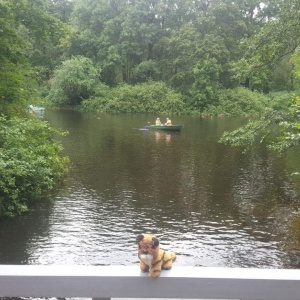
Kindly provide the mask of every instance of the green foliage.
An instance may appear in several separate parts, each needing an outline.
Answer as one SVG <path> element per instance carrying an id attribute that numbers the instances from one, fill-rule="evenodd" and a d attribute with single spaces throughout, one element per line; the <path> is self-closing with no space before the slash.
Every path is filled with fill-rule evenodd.
<path id="1" fill-rule="evenodd" d="M 206 86 L 204 81 L 199 78 L 197 69 L 201 69 L 206 62 L 208 56 L 218 68 L 217 72 L 219 76 L 211 78 L 212 74 L 204 74 L 205 78 L 209 78 L 209 85 L 205 92 L 200 91 L 195 95 L 196 103 L 203 107 L 195 107 L 201 109 L 206 106 L 205 102 L 216 101 L 214 94 L 212 98 L 206 99 L 206 94 L 212 95 L 218 86 L 225 88 L 236 86 L 236 82 L 230 73 L 231 64 L 242 58 L 245 50 L 245 45 L 239 42 L 245 36 L 249 37 L 263 25 L 262 19 L 275 13 L 270 11 L 270 3 L 260 6 L 260 2 L 243 0 L 231 2 L 227 1 L 198 1 L 188 0 L 166 1 L 156 1 L 142 0 L 136 1 L 76 0 L 74 4 L 74 10 L 71 16 L 71 24 L 74 30 L 69 40 L 68 47 L 65 51 L 66 55 L 83 55 L 92 59 L 95 64 L 101 68 L 103 81 L 111 87 L 121 83 L 134 84 L 152 79 L 157 81 L 161 80 L 183 94 L 190 95 L 190 89 L 201 81 L 200 87 Z M 205 69 L 206 73 L 211 69 Z"/>
<path id="2" fill-rule="evenodd" d="M 246 38 L 242 41 L 245 46 L 245 52 L 241 61 L 232 63 L 235 67 L 233 68 L 237 77 L 239 77 L 241 83 L 243 83 L 248 87 L 269 93 L 270 89 L 279 90 L 279 86 L 283 89 L 293 89 L 292 74 L 292 67 L 285 58 L 289 58 L 296 50 L 299 46 L 300 40 L 300 26 L 299 21 L 300 13 L 300 2 L 297 0 L 292 0 L 282 1 L 278 0 L 267 4 L 266 7 L 269 11 L 269 7 L 273 9 L 272 13 L 274 16 L 264 23 L 262 29 L 257 31 L 255 35 Z M 284 79 L 285 84 L 284 85 L 278 81 Z M 279 73 L 281 76 L 278 78 Z M 282 76 L 284 73 L 284 78 Z"/>
<path id="3" fill-rule="evenodd" d="M 25 106 L 34 94 L 35 84 L 37 75 L 31 67 L 30 63 L 32 58 L 38 47 L 41 47 L 40 51 L 45 50 L 45 43 L 51 41 L 58 43 L 59 39 L 63 36 L 63 30 L 64 26 L 56 19 L 48 15 L 45 11 L 45 4 L 46 0 L 0 0 L 0 63 L 1 67 L 0 72 L 0 110 L 3 114 L 8 115 L 22 114 Z"/>
<path id="4" fill-rule="evenodd" d="M 4 0 L 2 1 L 7 2 L 14 16 L 14 19 L 17 24 L 25 26 L 28 29 L 29 37 L 41 45 L 45 43 L 49 37 L 51 40 L 57 40 L 64 36 L 64 31 L 65 27 L 63 23 L 59 20 L 48 13 L 46 9 L 47 0 Z"/>
<path id="5" fill-rule="evenodd" d="M 50 90 L 48 98 L 51 102 L 58 105 L 79 104 L 83 100 L 88 98 L 94 95 L 96 89 L 96 85 L 99 84 L 99 71 L 93 65 L 92 61 L 85 57 L 81 56 L 77 56 L 63 62 L 61 66 L 56 69 L 50 83 Z"/>
<path id="6" fill-rule="evenodd" d="M 270 19 L 265 25 L 261 31 L 251 38 L 244 41 L 248 48 L 243 59 L 239 61 L 235 70 L 237 75 L 246 86 L 251 86 L 251 81 L 254 83 L 253 87 L 263 90 L 272 88 L 278 91 L 280 85 L 286 90 L 289 91 L 296 87 L 299 88 L 299 74 L 300 66 L 299 62 L 300 26 L 299 20 L 300 4 L 299 0 L 288 0 L 275 3 L 275 18 Z M 299 145 L 300 139 L 299 113 L 300 109 L 300 103 L 299 96 L 293 95 L 287 106 L 287 96 L 288 92 L 277 93 L 269 94 L 269 105 L 273 110 L 267 110 L 260 120 L 250 122 L 245 126 L 230 133 L 226 132 L 223 136 L 220 141 L 233 146 L 239 146 L 248 147 L 255 144 L 256 140 L 266 143 L 269 149 L 281 154 L 291 147 Z M 280 73 L 280 67 L 284 72 L 284 77 L 281 76 L 276 79 L 276 75 Z M 295 69 L 291 72 L 291 65 L 288 60 L 290 57 Z M 275 79 L 285 82 L 282 86 L 282 82 L 275 87 L 276 83 Z M 271 74 L 272 70 L 273 82 L 270 82 Z"/>
<path id="7" fill-rule="evenodd" d="M 2 116 L 0 120 L 0 216 L 12 216 L 27 210 L 29 205 L 40 199 L 44 193 L 53 189 L 58 180 L 62 178 L 67 169 L 68 159 L 58 156 L 62 150 L 62 146 L 59 143 L 53 142 L 52 135 L 58 132 L 53 129 L 46 123 L 35 119 L 35 118 L 26 120 L 17 118 L 13 119 L 8 119 Z"/>
<path id="8" fill-rule="evenodd" d="M 276 138 L 276 141 L 269 145 L 269 148 L 274 151 L 281 154 L 285 152 L 288 149 L 292 147 L 300 145 L 300 96 L 292 95 L 292 100 L 290 104 L 288 112 L 285 113 L 283 120 L 279 123 L 280 133 Z"/>
<path id="9" fill-rule="evenodd" d="M 208 105 L 207 109 L 203 112 L 216 115 L 224 114 L 237 116 L 242 115 L 260 115 L 264 110 L 267 104 L 269 107 L 269 98 L 257 92 L 253 92 L 248 89 L 241 87 L 237 87 L 239 88 L 223 90 L 219 91 L 218 104 L 216 105 Z"/>
<path id="10" fill-rule="evenodd" d="M 178 114 L 186 112 L 186 107 L 180 94 L 176 92 L 165 84 L 161 82 L 154 82 L 150 81 L 150 82 L 139 84 L 133 86 L 124 84 L 115 88 L 102 87 L 95 97 L 82 101 L 82 109 L 86 111 L 111 112 L 142 113 L 158 113 Z"/>
<path id="11" fill-rule="evenodd" d="M 263 117 L 256 121 L 249 121 L 246 125 L 231 132 L 225 132 L 220 140 L 222 143 L 233 146 L 240 146 L 248 149 L 252 146 L 258 143 L 266 143 L 269 149 L 281 154 L 282 154 L 289 148 L 300 144 L 300 97 L 293 94 L 292 100 L 287 111 L 278 111 L 267 109 Z"/>
<path id="12" fill-rule="evenodd" d="M 147 61 L 144 61 L 134 68 L 132 77 L 132 81 L 135 83 L 146 82 L 151 79 L 156 80 L 160 77 L 160 71 L 159 71 L 157 63 L 151 60 Z"/>
<path id="13" fill-rule="evenodd" d="M 290 55 L 287 55 L 278 61 L 274 67 L 272 69 L 269 86 L 271 91 L 285 91 L 283 90 L 291 91 L 297 88 L 297 83 L 294 76 L 293 75 L 293 70 L 295 69 L 295 65 L 292 63 Z M 300 85 L 298 85 L 299 89 Z"/>
<path id="14" fill-rule="evenodd" d="M 51 1 L 47 1 L 47 10 L 49 13 L 50 14 L 56 18 L 66 23 L 70 18 L 74 3 L 73 1 L 65 0 L 49 0 Z"/>
<path id="15" fill-rule="evenodd" d="M 218 81 L 221 68 L 216 59 L 207 57 L 203 62 L 197 64 L 194 70 L 195 81 L 191 92 L 194 102 L 192 103 L 193 107 L 198 108 L 202 111 L 210 104 L 216 103 L 218 98 L 218 91 L 219 85 Z"/>
<path id="16" fill-rule="evenodd" d="M 225 132 L 219 141 L 220 142 L 232 146 L 236 146 L 243 147 L 247 150 L 258 143 L 265 141 L 269 137 L 273 125 L 278 123 L 283 120 L 281 114 L 277 112 L 268 110 L 264 118 L 257 120 L 253 120 L 249 121 L 246 125 L 235 130 L 231 132 Z"/>
<path id="17" fill-rule="evenodd" d="M 72 32 L 64 46 L 64 57 L 81 55 L 90 58 L 96 67 L 100 69 L 103 82 L 112 87 L 125 83 L 130 84 L 142 83 L 149 80 L 162 81 L 184 95 L 188 105 L 196 111 L 203 111 L 209 106 L 218 106 L 218 90 L 237 87 L 242 83 L 245 87 L 262 92 L 269 92 L 273 90 L 293 89 L 292 64 L 287 60 L 281 59 L 282 55 L 293 49 L 297 45 L 298 19 L 297 4 L 295 0 L 289 0 L 287 6 L 282 0 L 265 1 L 263 6 L 259 1 L 203 1 L 181 0 L 175 1 L 154 1 L 144 0 L 136 1 L 76 0 L 70 6 L 67 0 L 60 0 L 52 6 L 53 12 L 58 15 L 57 7 L 64 7 L 68 14 L 68 18 L 59 18 L 67 20 L 72 27 Z M 291 30 L 283 29 L 286 24 Z M 290 6 L 296 9 L 288 12 Z M 57 52 L 53 51 L 52 58 Z"/>
<path id="18" fill-rule="evenodd" d="M 55 64 L 59 63 L 59 57 L 62 53 L 60 45 L 68 33 L 68 29 L 66 25 L 58 19 L 50 15 L 47 10 L 48 2 L 52 2 L 54 6 L 53 1 L 43 0 L 3 0 L 8 6 L 11 13 L 11 17 L 14 23 L 14 27 L 17 33 L 18 38 L 26 42 L 26 46 L 22 45 L 22 55 L 25 55 L 32 67 L 36 67 L 39 71 L 42 66 L 45 70 L 46 79 L 48 79 L 49 73 L 51 73 Z"/>
<path id="19" fill-rule="evenodd" d="M 35 93 L 37 73 L 33 71 L 32 64 L 35 51 L 45 52 L 46 45 L 53 45 L 58 43 L 64 32 L 64 26 L 56 19 L 48 15 L 45 9 L 46 0 L 0 0 L 0 110 L 1 114 L 0 121 L 0 216 L 12 216 L 27 210 L 30 204 L 37 200 L 47 191 L 53 189 L 54 185 L 65 173 L 67 165 L 67 158 L 61 158 L 59 155 L 62 149 L 60 144 L 53 142 L 52 135 L 55 131 L 46 123 L 33 119 L 26 120 L 27 115 L 25 108 Z"/>
<path id="20" fill-rule="evenodd" d="M 265 96 L 269 97 L 268 98 L 268 107 L 278 111 L 288 111 L 289 106 L 292 96 L 294 93 L 293 92 L 285 91 L 280 91 L 278 92 L 271 92 Z"/>
<path id="21" fill-rule="evenodd" d="M 7 3 L 0 1 L 0 8 L 0 63 L 1 67 L 0 72 L 0 111 L 5 114 L 10 115 L 14 113 L 17 113 L 18 109 L 26 95 L 24 88 L 26 80 L 26 76 L 29 71 L 23 51 L 26 44 L 24 40 L 18 36 L 13 19 L 13 15 Z"/>
<path id="22" fill-rule="evenodd" d="M 291 59 L 291 63 L 292 63 L 294 67 L 293 71 L 294 79 L 294 83 L 295 89 L 299 89 L 300 87 L 300 49 L 298 48 L 292 56 Z"/>

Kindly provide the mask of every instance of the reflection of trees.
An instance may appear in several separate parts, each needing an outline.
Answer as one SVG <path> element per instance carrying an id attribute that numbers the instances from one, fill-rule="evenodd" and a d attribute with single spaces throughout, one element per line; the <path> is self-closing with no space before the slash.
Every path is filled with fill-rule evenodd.
<path id="1" fill-rule="evenodd" d="M 27 264 L 36 263 L 36 252 L 40 246 L 39 240 L 47 241 L 49 237 L 49 227 L 50 222 L 49 218 L 53 210 L 53 203 L 47 200 L 36 205 L 34 210 L 28 213 L 18 217 L 13 220 L 2 220 L 0 228 L 0 239 L 1 243 L 0 256 L 0 264 Z"/>
<path id="2" fill-rule="evenodd" d="M 288 229 L 289 244 L 288 246 L 289 250 L 300 250 L 300 213 L 292 215 L 290 214 L 289 213 L 290 221 Z"/>
<path id="3" fill-rule="evenodd" d="M 249 215 L 250 212 L 259 218 L 261 213 L 268 215 L 277 206 L 285 205 L 289 204 L 291 200 L 295 199 L 294 188 L 289 181 L 287 174 L 283 171 L 285 166 L 283 160 L 276 160 L 270 153 L 261 153 L 261 155 L 257 155 L 253 154 L 248 156 L 246 166 L 240 170 L 240 174 L 235 178 L 235 182 L 232 188 L 233 197 L 234 201 L 239 208 L 240 213 L 244 215 Z M 261 206 L 265 209 L 260 209 Z"/>
<path id="4" fill-rule="evenodd" d="M 289 253 L 289 249 L 295 249 L 300 250 L 299 244 L 300 236 L 300 227 L 298 229 L 297 224 L 300 226 L 300 221 L 296 221 L 299 217 L 296 207 L 292 204 L 298 202 L 299 198 L 295 191 L 295 187 L 289 179 L 288 175 L 284 172 L 285 165 L 283 160 L 276 159 L 269 153 L 262 153 L 258 156 L 253 154 L 248 157 L 247 167 L 242 170 L 233 187 L 233 199 L 239 211 L 240 218 L 249 229 L 249 233 L 257 239 L 265 242 L 272 241 L 279 243 L 280 247 Z M 295 219 L 295 213 L 297 214 Z"/>

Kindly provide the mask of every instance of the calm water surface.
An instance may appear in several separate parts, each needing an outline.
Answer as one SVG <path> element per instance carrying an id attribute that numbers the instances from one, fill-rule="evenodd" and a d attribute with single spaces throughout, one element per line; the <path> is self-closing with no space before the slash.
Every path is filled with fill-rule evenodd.
<path id="1" fill-rule="evenodd" d="M 245 123 L 244 119 L 228 118 L 206 118 L 180 116 L 172 118 L 173 123 L 185 123 L 185 128 L 179 133 L 151 132 L 140 130 L 149 121 L 154 121 L 157 116 L 137 115 L 103 115 L 87 114 L 71 111 L 47 111 L 45 118 L 52 125 L 69 131 L 68 137 L 59 137 L 65 148 L 64 152 L 72 161 L 70 173 L 64 185 L 51 196 L 51 201 L 44 201 L 33 211 L 14 220 L 0 223 L 0 264 L 72 264 L 95 265 L 130 265 L 138 263 L 136 252 L 135 237 L 138 233 L 152 232 L 160 238 L 162 247 L 175 251 L 178 256 L 176 265 L 273 268 L 300 268 L 300 182 L 287 176 L 300 168 L 297 148 L 290 151 L 286 157 L 278 158 L 261 148 L 246 155 L 239 149 L 233 149 L 216 142 L 224 130 L 232 130 Z"/>

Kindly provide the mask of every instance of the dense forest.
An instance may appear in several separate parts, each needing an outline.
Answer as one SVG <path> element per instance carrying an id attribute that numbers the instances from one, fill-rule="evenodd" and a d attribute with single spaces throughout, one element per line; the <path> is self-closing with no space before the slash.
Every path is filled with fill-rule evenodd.
<path id="1" fill-rule="evenodd" d="M 0 213 L 9 215 L 27 209 L 28 199 L 52 188 L 55 181 L 63 175 L 68 160 L 60 157 L 61 145 L 52 143 L 52 129 L 27 116 L 25 108 L 29 103 L 60 106 L 70 105 L 86 111 L 105 112 L 161 113 L 176 114 L 182 113 L 224 115 L 259 115 L 260 118 L 233 132 L 224 134 L 222 142 L 237 146 L 252 145 L 257 139 L 269 142 L 269 147 L 280 152 L 299 144 L 300 86 L 300 2 L 296 0 L 239 0 L 235 1 L 223 0 L 0 0 L 0 97 L 1 125 L 0 190 Z M 41 127 L 46 133 L 33 148 L 27 146 L 36 129 Z M 39 178 L 36 169 L 48 178 L 28 193 L 29 183 Z M 30 169 L 25 166 L 30 156 L 35 157 L 38 165 Z M 18 194 L 16 188 L 23 185 L 24 190 Z M 18 149 L 18 153 L 11 150 L 11 145 Z M 278 127 L 274 135 L 274 123 Z M 45 154 L 53 159 L 45 159 Z"/>
<path id="2" fill-rule="evenodd" d="M 300 39 L 299 2 L 295 0 L 275 0 L 270 1 L 242 0 L 235 1 L 219 0 L 35 0 L 1 0 L 1 50 L 2 70 L 0 91 L 5 100 L 2 106 L 22 99 L 36 101 L 37 97 L 58 105 L 80 105 L 85 109 L 104 111 L 148 112 L 165 111 L 174 112 L 249 114 L 260 112 L 267 106 L 278 108 L 285 106 L 290 94 L 299 88 L 299 63 L 298 46 Z"/>

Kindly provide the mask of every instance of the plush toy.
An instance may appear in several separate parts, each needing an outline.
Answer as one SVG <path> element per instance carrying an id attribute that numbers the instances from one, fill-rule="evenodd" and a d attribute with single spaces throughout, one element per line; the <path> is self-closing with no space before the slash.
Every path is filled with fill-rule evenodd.
<path id="1" fill-rule="evenodd" d="M 161 270 L 163 269 L 167 270 L 171 268 L 172 264 L 176 259 L 176 256 L 174 252 L 170 252 L 159 248 L 159 240 L 152 235 L 148 234 L 141 234 L 136 237 L 136 239 L 138 246 L 138 256 L 140 260 L 140 269 L 144 272 L 149 272 L 152 277 L 156 277 L 160 276 Z"/>

